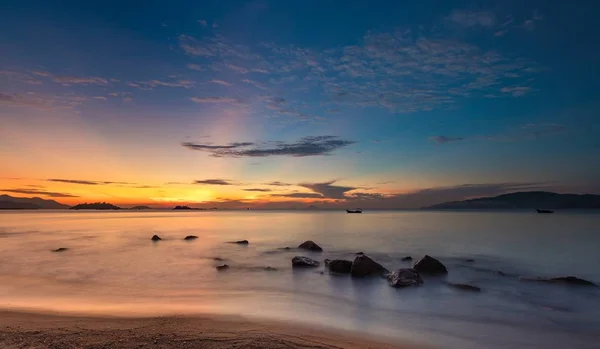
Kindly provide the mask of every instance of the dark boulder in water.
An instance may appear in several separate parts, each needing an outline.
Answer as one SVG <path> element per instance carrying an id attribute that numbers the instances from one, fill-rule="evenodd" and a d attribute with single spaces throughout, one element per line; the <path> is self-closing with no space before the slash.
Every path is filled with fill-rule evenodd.
<path id="1" fill-rule="evenodd" d="M 154 236 L 150 239 L 153 241 L 158 241 L 163 240 L 157 235 L 152 235 Z"/>
<path id="2" fill-rule="evenodd" d="M 323 251 L 323 249 L 318 245 L 314 242 L 309 240 L 310 241 L 306 241 L 298 246 L 298 248 L 312 251 L 319 252 Z"/>
<path id="3" fill-rule="evenodd" d="M 301 256 L 296 256 L 292 259 L 292 263 L 293 267 L 318 267 L 320 263 L 317 261 L 307 257 Z"/>
<path id="4" fill-rule="evenodd" d="M 447 274 L 448 272 L 446 267 L 438 260 L 426 254 L 422 259 L 415 264 L 413 268 L 422 274 L 436 275 Z"/>
<path id="5" fill-rule="evenodd" d="M 355 255 L 363 255 L 364 254 L 362 251 L 360 252 L 355 253 Z"/>
<path id="6" fill-rule="evenodd" d="M 234 241 L 230 243 L 239 244 L 245 245 L 249 244 L 249 241 L 248 240 L 237 240 L 239 241 Z"/>
<path id="7" fill-rule="evenodd" d="M 568 276 L 564 277 L 542 278 L 521 278 L 522 280 L 529 281 L 535 281 L 540 282 L 560 284 L 580 286 L 590 286 L 597 287 L 597 285 L 590 281 L 572 276 Z"/>
<path id="8" fill-rule="evenodd" d="M 404 257 L 400 260 L 403 261 L 411 261 L 414 259 L 410 256 L 405 256 L 407 257 Z"/>
<path id="9" fill-rule="evenodd" d="M 186 240 L 194 240 L 198 238 L 199 237 L 192 235 L 188 235 L 190 236 L 187 236 L 183 239 Z"/>
<path id="10" fill-rule="evenodd" d="M 213 260 L 216 261 L 224 261 L 224 259 L 219 257 L 214 257 Z"/>
<path id="11" fill-rule="evenodd" d="M 216 269 L 219 270 L 225 270 L 229 268 L 229 265 L 225 264 L 223 264 L 216 266 Z"/>
<path id="12" fill-rule="evenodd" d="M 389 285 L 393 287 L 400 287 L 417 286 L 423 283 L 419 273 L 415 270 L 411 268 L 402 268 L 404 269 L 399 269 L 388 275 L 387 277 Z"/>
<path id="13" fill-rule="evenodd" d="M 450 287 L 460 290 L 472 292 L 480 292 L 482 291 L 481 288 L 472 285 L 455 283 L 449 283 L 445 283 Z"/>
<path id="14" fill-rule="evenodd" d="M 53 252 L 63 252 L 68 250 L 70 249 L 62 247 L 60 248 L 58 248 L 51 251 Z"/>
<path id="15" fill-rule="evenodd" d="M 268 271 L 277 271 L 278 269 L 268 266 L 267 266 L 263 268 L 263 270 Z"/>
<path id="16" fill-rule="evenodd" d="M 367 256 L 363 254 L 364 255 L 358 255 L 353 262 L 351 268 L 351 275 L 355 277 L 372 276 L 381 276 L 389 271 L 384 267 Z"/>
<path id="17" fill-rule="evenodd" d="M 354 262 L 347 260 L 336 259 L 334 260 L 325 260 L 325 265 L 329 268 L 330 272 L 344 274 L 348 274 L 351 272 L 352 264 Z"/>

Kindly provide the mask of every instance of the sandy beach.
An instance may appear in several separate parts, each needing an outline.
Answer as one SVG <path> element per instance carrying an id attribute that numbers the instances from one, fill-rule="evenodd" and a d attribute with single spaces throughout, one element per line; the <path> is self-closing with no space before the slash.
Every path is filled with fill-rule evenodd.
<path id="1" fill-rule="evenodd" d="M 356 334 L 305 327 L 289 324 L 278 324 L 266 321 L 257 321 L 236 317 L 218 316 L 134 318 L 86 317 L 2 311 L 0 315 L 0 347 L 5 349 L 28 348 L 55 348 L 59 349 L 78 348 L 161 348 L 167 349 L 202 348 L 210 349 L 227 348 L 264 348 L 268 349 L 283 348 L 346 348 L 350 349 L 381 348 L 423 348 L 419 345 L 386 342 Z"/>

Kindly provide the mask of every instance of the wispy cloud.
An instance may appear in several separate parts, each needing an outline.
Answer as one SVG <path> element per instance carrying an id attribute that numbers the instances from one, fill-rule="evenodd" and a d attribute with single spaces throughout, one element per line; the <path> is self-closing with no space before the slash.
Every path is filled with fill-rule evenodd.
<path id="1" fill-rule="evenodd" d="M 15 189 L 0 189 L 0 192 L 4 192 L 21 194 L 34 195 L 40 195 L 44 196 L 58 198 L 79 197 L 74 195 L 64 193 L 32 189 L 21 189 L 17 188 Z"/>
<path id="2" fill-rule="evenodd" d="M 252 192 L 271 192 L 272 190 L 273 189 L 259 188 L 250 188 L 246 189 L 242 189 L 245 191 Z"/>
<path id="3" fill-rule="evenodd" d="M 113 184 L 126 185 L 134 185 L 135 183 L 126 182 L 112 181 L 98 181 L 84 180 L 62 179 L 47 179 L 47 181 L 52 182 L 66 183 L 70 184 L 87 185 L 109 185 Z"/>
<path id="4" fill-rule="evenodd" d="M 238 107 L 243 107 L 249 105 L 246 101 L 240 98 L 230 97 L 209 96 L 211 97 L 193 97 L 189 99 L 198 104 L 203 104 L 207 103 L 212 104 L 229 104 Z"/>
<path id="5" fill-rule="evenodd" d="M 466 138 L 460 137 L 455 137 L 443 136 L 439 135 L 441 136 L 436 136 L 430 137 L 430 141 L 431 140 L 437 143 L 442 144 L 453 142 L 461 141 L 465 139 Z"/>
<path id="6" fill-rule="evenodd" d="M 309 189 L 316 193 L 325 198 L 336 199 L 342 199 L 346 198 L 346 193 L 353 190 L 357 189 L 357 187 L 342 186 L 334 185 L 335 181 L 328 181 L 330 182 L 316 183 L 300 183 L 299 186 Z"/>
<path id="7" fill-rule="evenodd" d="M 201 26 L 206 27 L 208 24 L 206 20 L 199 20 L 197 21 Z"/>
<path id="8" fill-rule="evenodd" d="M 518 97 L 523 96 L 531 92 L 532 92 L 532 88 L 528 86 L 512 86 L 508 87 L 503 87 L 500 91 L 503 93 L 510 94 L 515 97 Z"/>
<path id="9" fill-rule="evenodd" d="M 320 199 L 324 199 L 323 195 L 316 193 L 284 193 L 280 194 L 271 194 L 270 197 L 276 197 L 295 198 L 301 198 Z"/>
<path id="10" fill-rule="evenodd" d="M 181 145 L 192 150 L 202 151 L 210 153 L 213 157 L 254 157 L 285 156 L 300 157 L 329 155 L 336 150 L 355 143 L 354 141 L 341 139 L 336 136 L 318 136 L 314 137 L 305 137 L 295 142 L 274 141 L 258 143 L 254 142 L 239 142 L 220 145 L 205 144 L 185 142 Z"/>
<path id="11" fill-rule="evenodd" d="M 28 107 L 42 110 L 63 109 L 73 109 L 87 100 L 87 97 L 72 95 L 42 95 L 32 92 L 27 93 L 14 93 L 12 94 L 0 93 L 0 105 L 4 105 L 16 107 Z"/>
<path id="12" fill-rule="evenodd" d="M 264 185 L 275 186 L 292 186 L 295 184 L 288 183 L 277 181 L 271 181 L 273 182 L 264 183 Z"/>
<path id="13" fill-rule="evenodd" d="M 32 74 L 50 79 L 54 82 L 65 85 L 79 84 L 86 85 L 108 85 L 109 81 L 107 78 L 91 76 L 76 76 L 58 75 L 45 71 L 33 71 Z"/>
<path id="14" fill-rule="evenodd" d="M 129 82 L 127 83 L 129 86 L 144 90 L 151 90 L 157 87 L 177 87 L 189 89 L 195 85 L 195 82 L 191 80 L 181 79 L 160 80 L 156 80 L 143 81 Z"/>
<path id="15" fill-rule="evenodd" d="M 470 27 L 479 26 L 488 28 L 493 27 L 496 21 L 496 17 L 494 13 L 490 11 L 471 11 L 456 9 L 449 15 L 448 19 L 458 24 L 466 27 Z"/>
<path id="16" fill-rule="evenodd" d="M 210 81 L 213 83 L 218 84 L 224 86 L 232 86 L 232 84 L 226 81 L 217 79 L 214 79 Z"/>
<path id="17" fill-rule="evenodd" d="M 231 180 L 223 179 L 206 179 L 204 180 L 198 180 L 194 181 L 194 184 L 215 185 L 234 185 L 234 184 Z"/>

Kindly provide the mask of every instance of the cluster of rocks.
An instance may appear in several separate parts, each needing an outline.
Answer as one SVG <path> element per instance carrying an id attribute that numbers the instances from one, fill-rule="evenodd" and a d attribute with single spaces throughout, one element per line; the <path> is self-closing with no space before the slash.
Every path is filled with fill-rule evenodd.
<path id="1" fill-rule="evenodd" d="M 358 252 L 353 261 L 341 259 L 325 259 L 324 262 L 327 269 L 333 274 L 349 274 L 353 277 L 361 277 L 378 276 L 386 278 L 390 286 L 397 287 L 419 286 L 424 283 L 421 275 L 434 276 L 441 276 L 449 274 L 446 266 L 438 260 L 430 256 L 426 255 L 414 264 L 412 268 L 401 268 L 391 272 L 380 264 L 376 262 L 362 252 Z M 548 283 L 587 286 L 598 286 L 590 281 L 571 276 L 564 277 L 542 278 L 519 278 L 522 280 Z M 294 256 L 291 261 L 294 268 L 314 268 L 320 266 L 320 262 L 305 256 Z M 481 288 L 467 284 L 446 282 L 445 284 L 455 289 L 472 292 L 481 292 Z M 309 240 L 299 245 L 297 249 L 313 252 L 322 252 L 323 248 L 313 241 Z M 248 245 L 248 240 L 229 241 L 233 244 Z M 230 266 L 226 264 L 218 264 L 216 270 L 226 270 Z M 411 262 L 414 257 L 406 256 L 400 260 L 404 262 Z M 188 235 L 183 240 L 196 240 L 198 236 Z M 155 242 L 162 240 L 157 234 L 150 239 Z M 62 252 L 69 249 L 60 247 L 52 252 Z M 270 267 L 263 267 L 267 271 L 274 271 L 277 269 Z M 474 259 L 465 259 L 466 262 L 473 263 Z M 279 250 L 292 250 L 289 246 Z M 507 276 L 503 272 L 498 272 L 501 276 Z M 224 261 L 219 258 L 214 258 L 215 261 Z"/>

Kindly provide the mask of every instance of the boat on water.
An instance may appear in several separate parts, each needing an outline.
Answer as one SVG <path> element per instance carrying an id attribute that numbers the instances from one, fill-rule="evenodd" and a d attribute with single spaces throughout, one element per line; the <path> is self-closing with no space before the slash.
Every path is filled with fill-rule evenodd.
<path id="1" fill-rule="evenodd" d="M 362 213 L 362 209 L 358 209 L 352 210 L 346 209 L 346 212 L 349 213 Z"/>
<path id="2" fill-rule="evenodd" d="M 546 214 L 553 213 L 555 212 L 551 210 L 541 209 L 536 209 L 537 211 L 537 213 L 542 214 Z"/>

